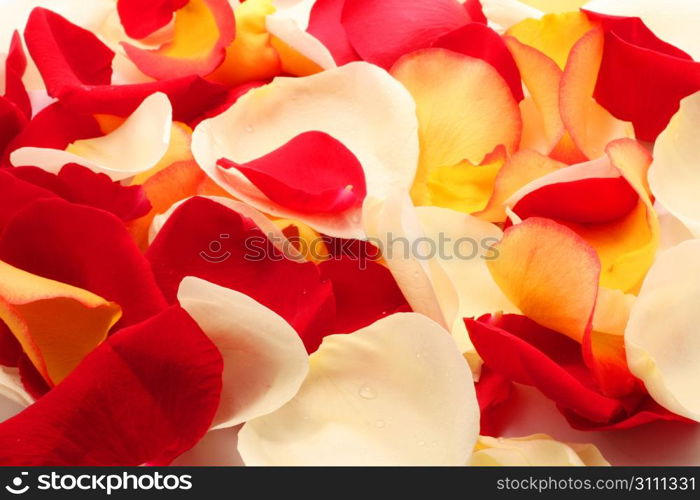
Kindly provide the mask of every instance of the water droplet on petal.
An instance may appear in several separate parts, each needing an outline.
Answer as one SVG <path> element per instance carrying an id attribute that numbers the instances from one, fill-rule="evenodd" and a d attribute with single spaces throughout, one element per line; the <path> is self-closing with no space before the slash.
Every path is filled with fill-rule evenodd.
<path id="1" fill-rule="evenodd" d="M 247 125 L 245 128 L 246 132 L 251 133 L 253 132 L 253 127 L 251 125 Z"/>
<path id="2" fill-rule="evenodd" d="M 376 391 L 371 387 L 367 385 L 363 385 L 359 390 L 358 394 L 361 398 L 369 400 L 374 399 L 377 397 Z"/>
<path id="3" fill-rule="evenodd" d="M 375 423 L 376 427 L 379 428 L 384 428 L 386 424 L 384 420 L 377 420 Z"/>

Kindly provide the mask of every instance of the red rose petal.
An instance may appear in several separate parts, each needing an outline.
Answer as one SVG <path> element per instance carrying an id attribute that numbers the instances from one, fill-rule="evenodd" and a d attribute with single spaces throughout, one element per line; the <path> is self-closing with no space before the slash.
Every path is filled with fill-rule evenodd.
<path id="1" fill-rule="evenodd" d="M 319 264 L 322 276 L 331 282 L 336 302 L 336 320 L 333 330 L 337 333 L 349 333 L 369 325 L 379 319 L 396 312 L 407 312 L 411 309 L 389 270 L 379 263 L 348 257 L 330 259 Z"/>
<path id="2" fill-rule="evenodd" d="M 419 49 L 430 47 L 438 38 L 472 21 L 465 7 L 456 0 L 345 0 L 341 19 L 351 45 L 364 60 L 388 69 L 403 55 Z"/>
<path id="3" fill-rule="evenodd" d="M 21 211 L 9 222 L 0 236 L 0 259 L 14 266 L 38 275 L 88 290 L 121 306 L 123 314 L 117 325 L 123 327 L 145 319 L 161 311 L 166 305 L 148 264 L 120 220 L 107 212 L 89 207 L 71 204 L 61 199 L 38 200 Z"/>
<path id="4" fill-rule="evenodd" d="M 189 0 L 150 0 L 146 2 L 142 0 L 118 0 L 117 5 L 117 9 L 121 23 L 127 35 L 132 38 L 137 39 L 141 39 L 146 37 L 161 28 L 169 24 L 172 19 L 174 12 L 187 4 Z"/>
<path id="5" fill-rule="evenodd" d="M 112 73 L 112 61 L 115 53 L 104 45 L 94 34 L 71 23 L 61 16 L 49 10 L 37 7 L 30 14 L 24 34 L 27 47 L 41 74 L 50 96 L 60 96 L 66 89 L 81 84 L 97 85 L 110 84 Z"/>
<path id="6" fill-rule="evenodd" d="M 360 57 L 350 43 L 346 32 L 341 22 L 342 11 L 346 0 L 317 0 L 311 10 L 307 31 L 323 43 L 331 53 L 337 65 L 343 65 L 349 62 L 359 60 Z"/>
<path id="7" fill-rule="evenodd" d="M 8 172 L 16 177 L 46 189 L 71 202 L 98 208 L 110 212 L 124 221 L 136 219 L 148 213 L 152 208 L 141 185 L 127 186 L 111 180 L 107 175 L 93 172 L 85 167 L 77 164 L 67 164 L 55 175 L 35 167 L 21 167 L 8 169 Z"/>
<path id="8" fill-rule="evenodd" d="M 490 368 L 515 382 L 538 387 L 544 395 L 590 420 L 602 423 L 607 423 L 618 418 L 623 412 L 623 407 L 619 401 L 604 396 L 598 393 L 582 359 L 580 344 L 563 335 L 540 326 L 523 316 L 511 315 L 496 316 L 486 315 L 477 320 L 464 319 L 471 339 L 479 355 Z"/>
<path id="9" fill-rule="evenodd" d="M 522 219 L 534 216 L 580 224 L 601 224 L 619 219 L 625 216 L 637 207 L 639 200 L 638 194 L 623 177 L 616 178 L 594 178 L 546 185 L 530 193 L 517 202 L 513 209 Z"/>
<path id="10" fill-rule="evenodd" d="M 508 400 L 512 391 L 512 382 L 508 379 L 500 374 L 491 370 L 489 366 L 484 365 L 481 369 L 479 380 L 475 385 L 476 394 L 481 414 L 480 427 L 480 434 L 490 436 L 499 436 L 501 433 L 501 424 L 498 412 L 501 408 L 502 403 Z"/>
<path id="11" fill-rule="evenodd" d="M 18 365 L 19 359 L 22 354 L 22 348 L 14 335 L 3 321 L 0 321 L 0 365 L 8 367 L 17 367 Z"/>
<path id="12" fill-rule="evenodd" d="M 219 403 L 223 362 L 217 349 L 189 316 L 180 307 L 172 307 L 151 319 L 119 331 L 89 354 L 67 378 L 34 404 L 16 416 L 0 424 L 0 464 L 20 466 L 36 465 L 135 466 L 145 464 L 167 464 L 196 443 L 208 430 Z"/>
<path id="13" fill-rule="evenodd" d="M 545 328 L 523 316 L 513 315 L 486 315 L 476 319 L 464 319 L 471 339 L 479 354 L 490 369 L 512 381 L 536 387 L 546 396 L 554 401 L 559 409 L 573 427 L 583 430 L 601 430 L 624 429 L 658 420 L 689 421 L 660 407 L 643 391 L 619 399 L 603 396 L 595 385 L 594 378 L 584 363 L 580 344 L 557 332 Z"/>
<path id="14" fill-rule="evenodd" d="M 501 36 L 484 24 L 474 22 L 461 27 L 439 38 L 432 46 L 447 49 L 472 57 L 482 59 L 493 66 L 508 84 L 516 100 L 521 101 L 524 97 L 519 70 L 511 54 Z"/>
<path id="15" fill-rule="evenodd" d="M 361 204 L 366 194 L 366 189 L 364 173 L 361 165 L 353 153 L 337 140 L 323 132 L 307 132 L 297 136 L 279 148 L 262 157 L 244 164 L 239 164 L 227 159 L 220 159 L 218 165 L 225 168 L 235 168 L 242 173 L 273 202 L 301 213 L 339 213 Z"/>
<path id="16" fill-rule="evenodd" d="M 679 49 L 658 39 L 638 18 L 621 18 L 586 12 L 590 18 L 601 22 L 605 30 L 605 43 L 602 62 L 594 95 L 597 101 L 619 119 L 630 121 L 634 124 L 637 138 L 653 142 L 679 108 L 680 100 L 700 90 L 700 64 Z"/>
<path id="17" fill-rule="evenodd" d="M 15 31 L 12 38 L 8 54 L 5 63 L 5 93 L 4 97 L 16 105 L 22 113 L 26 119 L 31 118 L 32 110 L 30 100 L 22 80 L 24 74 L 27 66 L 27 60 L 22 46 L 22 42 L 19 33 Z"/>
<path id="18" fill-rule="evenodd" d="M 154 240 L 146 253 L 158 282 L 167 300 L 174 304 L 180 281 L 186 276 L 194 276 L 245 293 L 285 318 L 299 334 L 310 352 L 316 350 L 324 335 L 331 333 L 335 311 L 331 284 L 321 278 L 318 268 L 312 262 L 301 263 L 286 259 L 251 220 L 212 200 L 196 197 L 184 203 L 174 211 Z"/>
<path id="19" fill-rule="evenodd" d="M 37 200 L 44 199 L 57 198 L 56 194 L 49 190 L 18 178 L 11 173 L 13 169 L 0 169 L 0 232 L 17 213 Z"/>

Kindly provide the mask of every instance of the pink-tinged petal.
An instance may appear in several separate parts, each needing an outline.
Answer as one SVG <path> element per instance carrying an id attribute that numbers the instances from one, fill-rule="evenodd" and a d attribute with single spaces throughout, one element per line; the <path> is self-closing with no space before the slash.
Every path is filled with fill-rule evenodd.
<path id="1" fill-rule="evenodd" d="M 342 15 L 342 22 L 351 45 L 364 60 L 388 69 L 402 56 L 416 50 L 429 47 L 440 37 L 470 22 L 470 17 L 466 9 L 456 0 L 432 0 L 428 2 L 421 0 L 345 0 Z"/>
<path id="2" fill-rule="evenodd" d="M 145 319 L 162 310 L 166 304 L 146 260 L 138 249 L 121 221 L 107 212 L 89 207 L 72 204 L 60 199 L 46 199 L 37 201 L 21 211 L 9 222 L 0 236 L 0 259 L 12 265 L 37 275 L 84 289 L 117 303 L 122 307 L 123 315 L 119 325 L 126 326 Z"/>
<path id="3" fill-rule="evenodd" d="M 345 28 L 341 22 L 341 17 L 345 0 L 317 0 L 313 6 L 310 15 L 307 31 L 325 45 L 331 53 L 337 65 L 341 65 L 361 59 L 350 43 Z"/>
<path id="4" fill-rule="evenodd" d="M 360 206 L 366 194 L 365 178 L 362 167 L 353 153 L 337 140 L 323 132 L 306 132 L 294 138 L 276 150 L 260 158 L 240 165 L 225 158 L 219 160 L 218 166 L 226 170 L 231 169 L 239 171 L 271 200 L 280 205 L 302 213 L 328 213 L 341 212 Z M 222 175 L 228 178 L 230 174 L 222 170 Z"/>
<path id="5" fill-rule="evenodd" d="M 308 372 L 308 355 L 301 340 L 295 331 L 283 318 L 245 294 L 192 277 L 186 277 L 180 284 L 178 291 L 178 302 L 196 322 L 218 349 L 224 359 L 223 383 L 221 401 L 213 423 L 214 428 L 232 427 L 254 418 L 270 413 L 289 401 L 297 392 Z"/>
<path id="6" fill-rule="evenodd" d="M 98 347 L 60 384 L 34 404 L 16 416 L 0 424 L 0 463 L 7 465 L 86 465 L 96 466 L 117 465 L 167 464 L 198 441 L 208 429 L 218 405 L 221 388 L 222 359 L 216 348 L 191 318 L 181 308 L 173 307 L 146 321 L 121 330 Z"/>
<path id="7" fill-rule="evenodd" d="M 274 311 L 290 323 L 299 334 L 310 352 L 317 348 L 323 336 L 331 332 L 334 315 L 334 300 L 330 283 L 322 279 L 316 265 L 310 262 L 293 261 L 280 251 L 254 221 L 212 200 L 196 197 L 185 202 L 174 211 L 153 241 L 146 254 L 165 297 L 171 303 L 176 300 L 177 289 L 183 277 L 194 276 L 246 294 Z"/>
<path id="8" fill-rule="evenodd" d="M 115 54 L 100 41 L 94 34 L 71 23 L 60 15 L 43 8 L 35 8 L 30 16 L 24 34 L 28 49 L 40 72 L 50 96 L 58 96 L 70 88 L 81 83 L 91 85 L 105 85 L 110 83 L 112 74 L 112 60 Z"/>
<path id="9" fill-rule="evenodd" d="M 521 101 L 524 97 L 521 81 L 520 72 L 512 56 L 502 38 L 494 31 L 484 24 L 473 22 L 457 29 L 441 37 L 434 43 L 432 47 L 445 48 L 472 57 L 485 60 L 494 67 L 508 84 L 516 100 Z"/>
<path id="10" fill-rule="evenodd" d="M 122 46 L 128 56 L 142 72 L 156 79 L 176 78 L 191 75 L 205 76 L 218 67 L 224 59 L 226 47 L 232 42 L 235 36 L 235 24 L 233 11 L 228 0 L 190 0 L 175 13 L 175 17 L 172 40 L 155 50 L 144 49 L 122 41 Z"/>
<path id="11" fill-rule="evenodd" d="M 120 20 L 128 36 L 135 39 L 142 39 L 170 23 L 173 17 L 173 13 L 186 5 L 189 0 L 153 0 L 146 2 L 139 0 L 117 0 L 117 9 Z"/>

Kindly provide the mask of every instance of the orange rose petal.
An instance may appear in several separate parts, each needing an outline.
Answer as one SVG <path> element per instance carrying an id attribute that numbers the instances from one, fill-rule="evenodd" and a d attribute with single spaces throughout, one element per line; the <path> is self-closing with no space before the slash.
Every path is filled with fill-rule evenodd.
<path id="1" fill-rule="evenodd" d="M 193 157 L 190 149 L 192 130 L 189 126 L 181 122 L 173 122 L 171 127 L 169 147 L 162 159 L 152 168 L 135 176 L 129 185 L 142 184 L 151 177 L 174 163 L 181 162 L 192 161 Z"/>
<path id="2" fill-rule="evenodd" d="M 539 19 L 527 19 L 510 28 L 505 34 L 515 38 L 522 43 L 531 46 L 544 54 L 555 62 L 562 70 L 566 66 L 570 51 L 577 41 L 594 26 L 581 11 L 563 13 L 549 14 Z"/>
<path id="3" fill-rule="evenodd" d="M 519 143 L 522 125 L 519 109 L 507 83 L 493 67 L 482 60 L 473 58 L 444 49 L 433 48 L 416 51 L 401 58 L 391 69 L 391 74 L 406 87 L 416 101 L 421 151 L 418 170 L 412 192 L 414 202 L 419 205 L 430 204 L 427 180 L 432 169 L 455 165 L 466 159 L 471 165 L 479 165 L 498 145 L 503 145 L 508 153 L 513 152 Z"/>
<path id="4" fill-rule="evenodd" d="M 271 36 L 266 29 L 266 17 L 276 11 L 271 0 L 248 0 L 236 8 L 235 15 L 236 37 L 232 44 L 226 48 L 226 54 L 223 62 L 207 79 L 219 82 L 229 86 L 235 86 L 252 81 L 269 79 L 281 73 L 282 70 L 280 56 L 272 43 Z"/>
<path id="5" fill-rule="evenodd" d="M 559 97 L 559 90 L 562 72 L 553 60 L 540 51 L 525 44 L 512 37 L 505 37 L 505 43 L 513 56 L 530 95 L 520 105 L 523 118 L 523 133 L 520 145 L 521 149 L 530 148 L 547 155 L 562 138 L 565 130 L 560 114 Z"/>
<path id="6" fill-rule="evenodd" d="M 127 55 L 142 72 L 156 79 L 169 79 L 195 74 L 203 76 L 212 72 L 223 60 L 226 48 L 235 38 L 235 25 L 233 13 L 228 0 L 190 0 L 188 4 L 175 12 L 175 17 L 172 41 L 154 50 L 143 49 L 122 41 L 123 47 Z"/>
<path id="7" fill-rule="evenodd" d="M 465 160 L 456 165 L 441 167 L 431 170 L 428 176 L 428 187 L 430 195 L 431 205 L 447 208 L 466 213 L 472 213 L 484 209 L 493 192 L 495 180 L 506 159 L 506 152 L 504 146 L 498 146 L 494 152 L 486 156 L 480 165 L 474 165 Z"/>
<path id="8" fill-rule="evenodd" d="M 209 179 L 194 161 L 185 161 L 172 164 L 149 177 L 143 184 L 143 189 L 151 204 L 152 208 L 148 214 L 129 223 L 129 230 L 139 246 L 143 250 L 148 247 L 148 233 L 151 223 L 156 215 L 164 213 L 175 203 L 186 198 L 197 195 L 208 195 L 230 197 L 226 192 Z"/>
<path id="9" fill-rule="evenodd" d="M 35 367 L 49 384 L 55 385 L 68 375 L 86 355 L 105 339 L 109 330 L 121 317 L 121 310 L 119 306 L 85 290 L 37 276 L 0 261 L 0 319 L 6 323 Z"/>
<path id="10" fill-rule="evenodd" d="M 638 388 L 639 382 L 630 371 L 628 367 L 624 339 L 624 333 L 635 297 L 616 290 L 600 288 L 592 323 L 592 330 L 584 337 L 583 348 L 584 358 L 604 395 L 611 397 L 623 397 Z"/>
<path id="11" fill-rule="evenodd" d="M 486 207 L 481 211 L 473 214 L 480 218 L 492 222 L 504 222 L 507 217 L 505 209 L 505 201 L 520 189 L 533 181 L 567 165 L 530 150 L 522 150 L 513 155 L 505 164 L 498 173 L 495 180 L 493 193 Z"/>
<path id="12" fill-rule="evenodd" d="M 271 222 L 280 229 L 284 235 L 299 252 L 304 259 L 308 261 L 319 263 L 329 258 L 330 254 L 326 245 L 321 235 L 309 226 L 297 220 L 285 219 L 276 219 Z"/>
<path id="13" fill-rule="evenodd" d="M 572 48 L 561 80 L 560 101 L 562 120 L 574 143 L 588 159 L 595 159 L 604 154 L 605 146 L 613 140 L 626 137 L 635 137 L 631 124 L 616 119 L 593 99 L 593 95 L 603 55 L 604 35 L 602 28 L 596 27 L 584 35 Z"/>
<path id="14" fill-rule="evenodd" d="M 533 217 L 507 229 L 501 242 L 495 246 L 499 257 L 486 263 L 494 279 L 505 294 L 526 316 L 544 326 L 562 333 L 580 342 L 589 328 L 598 290 L 600 262 L 595 252 L 588 243 L 570 229 L 549 219 Z"/>

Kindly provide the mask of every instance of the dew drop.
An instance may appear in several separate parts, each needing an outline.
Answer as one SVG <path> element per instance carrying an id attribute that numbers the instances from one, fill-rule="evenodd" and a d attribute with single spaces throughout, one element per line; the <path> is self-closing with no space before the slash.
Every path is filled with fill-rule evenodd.
<path id="1" fill-rule="evenodd" d="M 253 132 L 253 127 L 251 125 L 247 125 L 245 128 L 246 132 L 251 133 Z"/>
<path id="2" fill-rule="evenodd" d="M 422 447 L 425 446 L 426 442 L 425 444 L 425 441 L 422 440 L 418 442 L 418 446 Z"/>
<path id="3" fill-rule="evenodd" d="M 363 385 L 359 390 L 358 394 L 361 398 L 369 400 L 375 399 L 377 396 L 376 391 L 371 387 L 367 385 Z"/>
<path id="4" fill-rule="evenodd" d="M 383 428 L 386 426 L 386 422 L 383 420 L 378 420 L 375 422 L 375 426 L 378 428 Z"/>

